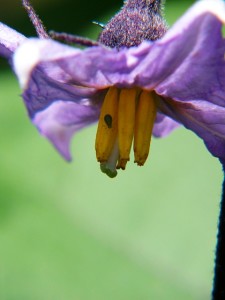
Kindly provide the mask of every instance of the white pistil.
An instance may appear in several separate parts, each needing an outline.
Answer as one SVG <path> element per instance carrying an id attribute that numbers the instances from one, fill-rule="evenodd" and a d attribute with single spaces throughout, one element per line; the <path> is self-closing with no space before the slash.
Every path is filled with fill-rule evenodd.
<path id="1" fill-rule="evenodd" d="M 116 167 L 119 155 L 118 139 L 117 139 L 114 145 L 111 153 L 107 161 L 103 163 L 100 164 L 101 171 L 107 175 L 111 178 L 113 178 L 117 176 L 117 172 Z"/>

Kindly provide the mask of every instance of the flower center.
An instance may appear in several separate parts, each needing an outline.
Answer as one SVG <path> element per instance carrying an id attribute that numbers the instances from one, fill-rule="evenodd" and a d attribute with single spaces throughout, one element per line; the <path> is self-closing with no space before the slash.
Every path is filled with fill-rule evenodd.
<path id="1" fill-rule="evenodd" d="M 149 153 L 152 130 L 156 115 L 156 107 L 153 92 L 144 91 L 137 88 L 123 89 L 119 89 L 115 87 L 110 87 L 105 97 L 101 110 L 96 137 L 95 147 L 97 160 L 101 165 L 101 170 L 110 177 L 115 177 L 117 173 L 116 169 L 121 169 L 125 170 L 127 162 L 130 160 L 130 154 L 132 143 L 133 141 L 133 145 L 135 162 L 140 166 L 144 165 Z"/>

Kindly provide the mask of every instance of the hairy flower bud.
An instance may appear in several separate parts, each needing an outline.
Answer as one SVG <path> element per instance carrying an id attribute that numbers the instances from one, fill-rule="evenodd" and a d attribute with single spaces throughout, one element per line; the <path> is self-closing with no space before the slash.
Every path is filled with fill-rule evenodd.
<path id="1" fill-rule="evenodd" d="M 124 5 L 120 12 L 115 15 L 109 22 L 105 27 L 99 37 L 99 42 L 109 47 L 113 48 L 130 47 L 139 45 L 143 40 L 148 40 L 152 41 L 156 40 L 160 38 L 164 35 L 167 30 L 167 26 L 162 16 L 162 5 L 161 0 L 127 0 Z"/>

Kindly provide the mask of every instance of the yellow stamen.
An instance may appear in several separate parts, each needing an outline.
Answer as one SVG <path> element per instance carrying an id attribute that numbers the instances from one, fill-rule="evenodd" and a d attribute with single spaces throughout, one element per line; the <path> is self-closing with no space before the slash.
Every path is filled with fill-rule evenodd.
<path id="1" fill-rule="evenodd" d="M 144 164 L 147 158 L 149 153 L 152 131 L 157 111 L 155 98 L 156 96 L 153 92 L 141 91 L 137 88 L 125 89 L 120 90 L 115 87 L 110 87 L 106 95 L 102 107 L 100 115 L 96 137 L 96 141 L 95 146 L 97 159 L 100 163 L 101 170 L 111 178 L 115 177 L 117 173 L 116 169 L 125 169 L 127 161 L 129 161 L 132 142 L 133 142 L 135 161 L 140 167 Z"/>
<path id="2" fill-rule="evenodd" d="M 105 97 L 101 110 L 98 126 L 95 145 L 97 161 L 101 162 L 106 162 L 108 159 L 111 153 L 116 140 L 118 129 L 118 89 L 114 87 L 110 87 Z"/>
<path id="3" fill-rule="evenodd" d="M 133 138 L 134 132 L 135 117 L 135 113 L 136 97 L 137 89 L 133 88 L 131 89 L 122 89 L 120 93 L 119 101 L 118 118 L 118 132 L 119 154 L 119 158 L 117 166 L 118 169 L 125 169 L 127 161 L 129 161 L 129 156 Z"/>
<path id="4" fill-rule="evenodd" d="M 156 115 L 156 106 L 153 97 L 151 93 L 146 91 L 143 91 L 140 96 L 139 98 L 137 110 L 136 115 L 135 125 L 134 142 L 134 148 L 135 162 L 140 166 L 142 166 L 145 162 L 148 156 L 149 152 L 152 132 L 153 127 Z"/>

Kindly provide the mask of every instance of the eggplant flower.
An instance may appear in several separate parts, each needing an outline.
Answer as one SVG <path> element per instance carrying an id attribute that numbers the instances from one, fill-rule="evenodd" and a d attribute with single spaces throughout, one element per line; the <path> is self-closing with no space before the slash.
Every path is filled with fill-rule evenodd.
<path id="1" fill-rule="evenodd" d="M 99 38 L 99 45 L 82 50 L 58 42 L 47 38 L 27 38 L 0 22 L 0 54 L 9 60 L 23 90 L 23 97 L 29 116 L 42 135 L 48 138 L 66 160 L 71 160 L 70 143 L 72 136 L 79 130 L 97 121 L 98 125 L 95 146 L 97 159 L 103 172 L 112 177 L 117 175 L 116 169 L 124 169 L 130 158 L 130 151 L 133 144 L 135 162 L 141 166 L 145 164 L 149 151 L 151 136 L 164 137 L 180 124 L 196 133 L 205 143 L 211 153 L 220 159 L 225 160 L 225 41 L 222 34 L 222 27 L 225 22 L 225 3 L 221 0 L 200 0 L 189 9 L 168 31 L 160 16 L 160 12 L 155 12 L 155 21 L 152 26 L 150 35 L 139 18 L 146 19 L 141 2 L 150 5 L 160 1 L 128 0 L 123 8 L 104 28 Z M 127 21 L 126 27 L 122 27 L 124 23 L 124 17 Z"/>

